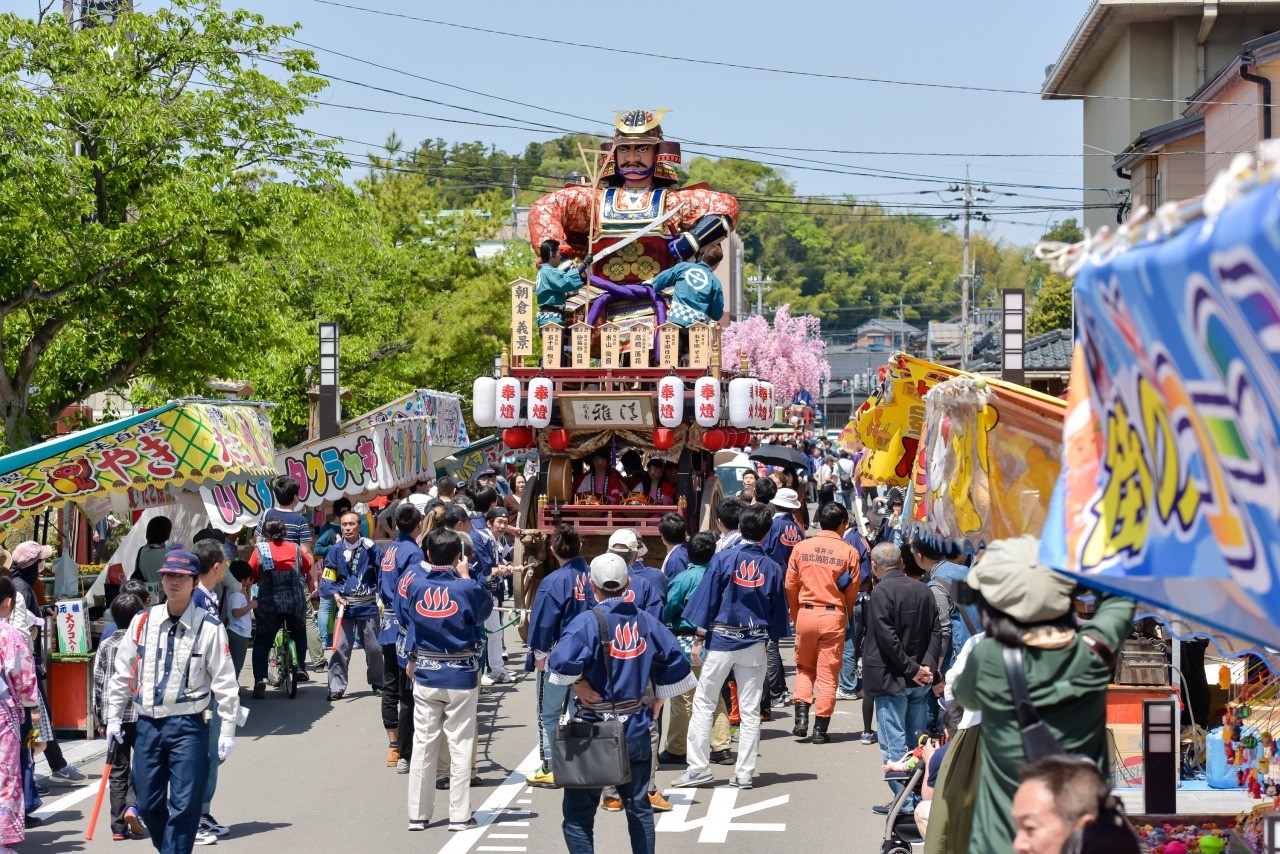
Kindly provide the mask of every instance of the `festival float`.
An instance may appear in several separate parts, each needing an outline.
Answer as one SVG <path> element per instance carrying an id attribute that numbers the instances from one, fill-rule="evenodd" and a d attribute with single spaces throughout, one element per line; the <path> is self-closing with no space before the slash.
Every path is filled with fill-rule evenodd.
<path id="1" fill-rule="evenodd" d="M 691 532 L 714 529 L 714 509 L 723 494 L 713 463 L 717 450 L 746 446 L 750 429 L 769 426 L 775 421 L 771 386 L 747 375 L 749 366 L 721 364 L 720 337 L 725 304 L 719 281 L 711 273 L 721 242 L 734 228 L 738 212 L 737 199 L 701 184 L 679 188 L 680 144 L 664 138 L 661 121 L 665 111 L 632 110 L 616 115 L 614 136 L 599 149 L 582 149 L 589 178 L 543 196 L 530 207 L 530 240 L 541 261 L 536 281 L 519 279 L 512 283 L 512 334 L 495 376 L 475 380 L 472 415 L 477 426 L 498 428 L 508 449 L 538 449 L 538 472 L 525 491 L 516 525 L 523 532 L 515 561 L 526 568 L 516 576 L 516 605 L 528 608 L 541 577 L 553 567 L 545 536 L 560 521 L 572 523 L 584 537 L 586 554 L 603 552 L 605 537 L 620 527 L 636 528 L 657 560 L 664 551 L 656 526 L 667 511 L 682 514 Z"/>

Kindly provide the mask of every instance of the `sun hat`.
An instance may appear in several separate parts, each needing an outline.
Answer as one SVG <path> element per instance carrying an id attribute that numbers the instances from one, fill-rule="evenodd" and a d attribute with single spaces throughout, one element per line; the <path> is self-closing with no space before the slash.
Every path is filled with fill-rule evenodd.
<path id="1" fill-rule="evenodd" d="M 787 509 L 798 509 L 800 504 L 797 492 L 793 489 L 789 488 L 779 488 L 776 493 L 770 504 Z"/>
<path id="2" fill-rule="evenodd" d="M 970 586 L 979 591 L 989 605 L 1023 623 L 1039 623 L 1057 619 L 1070 611 L 1075 580 L 1038 563 L 1040 540 L 1034 536 L 1025 535 L 1017 538 L 997 540 L 989 545 L 981 558 L 968 572 L 967 581 Z"/>

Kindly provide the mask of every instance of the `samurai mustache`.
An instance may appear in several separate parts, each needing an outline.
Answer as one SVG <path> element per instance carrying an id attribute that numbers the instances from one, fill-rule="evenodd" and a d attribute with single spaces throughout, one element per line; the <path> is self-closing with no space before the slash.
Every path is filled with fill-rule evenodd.
<path id="1" fill-rule="evenodd" d="M 654 167 L 644 167 L 632 164 L 629 164 L 620 166 L 619 171 L 625 175 L 631 175 L 642 176 L 647 175 L 653 172 Z"/>

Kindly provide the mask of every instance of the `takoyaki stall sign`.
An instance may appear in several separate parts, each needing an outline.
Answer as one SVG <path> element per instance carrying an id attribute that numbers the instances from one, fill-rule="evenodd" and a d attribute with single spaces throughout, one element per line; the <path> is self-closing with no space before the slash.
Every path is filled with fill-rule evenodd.
<path id="1" fill-rule="evenodd" d="M 559 398 L 565 426 L 570 429 L 652 429 L 655 425 L 652 396 L 629 393 L 591 393 L 587 394 L 563 394 Z"/>

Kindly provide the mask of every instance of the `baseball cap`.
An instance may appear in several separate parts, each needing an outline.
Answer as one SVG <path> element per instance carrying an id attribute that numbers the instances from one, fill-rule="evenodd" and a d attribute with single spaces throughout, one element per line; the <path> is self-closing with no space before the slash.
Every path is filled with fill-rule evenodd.
<path id="1" fill-rule="evenodd" d="M 607 545 L 610 552 L 634 552 L 637 557 L 643 557 L 647 552 L 647 548 L 634 530 L 629 528 L 624 528 L 616 531 L 611 535 Z"/>
<path id="2" fill-rule="evenodd" d="M 508 518 L 508 513 L 506 509 L 502 507 L 492 507 L 485 515 L 486 520 L 492 520 L 500 518 L 504 519 Z"/>
<path id="3" fill-rule="evenodd" d="M 788 488 L 780 488 L 770 503 L 773 505 L 787 509 L 798 509 L 800 504 L 797 493 L 794 489 Z"/>
<path id="4" fill-rule="evenodd" d="M 628 571 L 625 561 L 618 555 L 614 553 L 607 553 L 597 557 L 590 562 L 590 580 L 596 587 L 608 592 L 616 592 L 625 588 L 628 583 Z"/>
<path id="5" fill-rule="evenodd" d="M 1038 560 L 1040 541 L 1035 536 L 1025 535 L 1017 538 L 997 540 L 989 544 L 981 559 L 968 571 L 967 580 L 969 586 L 979 591 L 990 606 L 1024 623 L 1045 622 L 1063 616 L 1071 609 L 1071 599 L 1076 586 L 1075 580 L 1040 564 Z"/>
<path id="6" fill-rule="evenodd" d="M 38 561 L 47 559 L 53 555 L 53 547 L 41 544 L 35 541 L 24 541 L 15 548 L 12 554 L 12 564 L 17 567 L 25 567 Z"/>
<path id="7" fill-rule="evenodd" d="M 200 575 L 200 561 L 196 555 L 188 551 L 179 549 L 167 552 L 163 564 L 157 572 L 162 573 L 195 576 Z"/>

